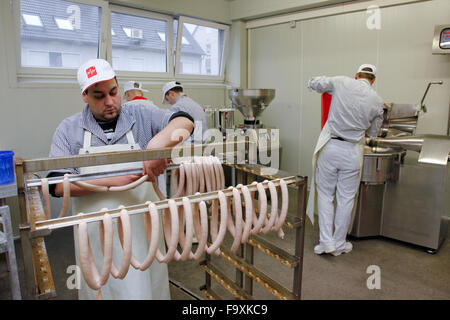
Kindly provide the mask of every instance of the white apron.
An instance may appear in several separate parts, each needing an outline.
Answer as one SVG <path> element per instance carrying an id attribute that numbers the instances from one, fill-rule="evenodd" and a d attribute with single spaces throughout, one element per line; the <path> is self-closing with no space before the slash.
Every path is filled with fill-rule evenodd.
<path id="1" fill-rule="evenodd" d="M 159 263 L 156 259 L 146 271 L 135 270 L 130 264 L 128 272 L 124 279 L 116 279 L 110 275 L 107 282 L 101 289 L 103 300 L 125 300 L 129 299 L 144 300 L 170 299 L 167 263 Z M 81 197 L 72 197 L 72 213 L 77 214 L 81 212 L 86 213 L 97 211 L 103 208 L 114 209 L 122 205 L 127 206 L 144 203 L 148 201 L 159 201 L 151 183 L 146 182 L 131 190 L 119 192 L 101 192 Z M 144 228 L 143 215 L 131 215 L 130 220 L 132 235 L 132 252 L 138 261 L 143 262 L 148 252 L 148 246 Z M 139 150 L 140 146 L 135 143 L 131 130 L 127 132 L 128 144 L 119 144 L 95 147 L 91 147 L 91 132 L 85 130 L 83 147 L 78 154 Z M 103 257 L 100 240 L 98 223 L 88 223 L 89 240 L 98 270 L 101 270 Z M 142 162 L 133 162 L 80 168 L 80 174 L 142 167 Z M 122 248 L 119 240 L 117 228 L 117 219 L 114 219 L 113 260 L 117 268 L 121 268 Z M 88 287 L 81 274 L 81 286 L 79 293 L 79 300 L 94 300 L 98 292 Z M 74 227 L 75 252 L 77 265 L 80 266 L 78 244 L 78 227 Z M 160 238 L 160 249 L 164 254 L 165 248 L 162 232 Z"/>
<path id="2" fill-rule="evenodd" d="M 312 163 L 312 175 L 310 185 L 310 190 L 308 200 L 306 213 L 310 220 L 313 225 L 314 223 L 314 214 L 317 214 L 317 192 L 315 182 L 315 178 L 317 163 L 319 156 L 320 152 L 323 148 L 328 142 L 331 138 L 331 134 L 329 129 L 328 122 L 326 122 L 319 136 L 318 141 L 315 148 Z M 364 152 L 365 139 L 364 137 L 357 143 L 355 143 L 355 150 L 358 157 L 360 161 L 360 168 L 359 177 L 361 178 L 363 168 Z M 355 202 L 353 208 L 348 232 L 350 232 L 353 226 L 354 218 L 356 210 L 356 202 L 358 198 L 359 188 L 355 198 Z"/>

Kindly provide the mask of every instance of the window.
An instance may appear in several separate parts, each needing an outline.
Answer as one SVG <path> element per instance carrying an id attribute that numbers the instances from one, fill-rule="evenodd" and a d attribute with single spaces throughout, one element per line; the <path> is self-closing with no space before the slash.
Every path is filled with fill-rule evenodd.
<path id="1" fill-rule="evenodd" d="M 156 13 L 141 9 L 112 4 L 107 0 L 16 0 L 7 2 L 14 10 L 14 18 L 19 30 L 15 33 L 19 46 L 8 46 L 8 61 L 15 64 L 17 79 L 21 79 L 25 82 L 35 82 L 38 77 L 52 81 L 62 79 L 73 80 L 79 66 L 89 59 L 102 58 L 110 61 L 119 76 L 124 80 L 151 77 L 159 79 L 204 79 L 221 81 L 224 77 L 224 58 L 228 40 L 229 26 L 185 17 L 175 18 L 169 15 Z M 15 48 L 19 49 L 18 55 Z"/>
<path id="2" fill-rule="evenodd" d="M 124 8 L 113 6 L 111 14 L 111 27 L 116 30 L 116 34 L 112 39 L 112 57 L 120 57 L 120 59 L 113 59 L 113 69 L 123 71 L 164 73 L 169 72 L 168 59 L 168 45 L 166 41 L 169 23 L 170 18 L 149 13 L 141 10 Z"/>
<path id="3" fill-rule="evenodd" d="M 43 26 L 41 19 L 38 15 L 24 14 L 22 14 L 22 16 L 25 22 L 25 24 L 32 26 L 36 26 L 41 27 Z"/>
<path id="4" fill-rule="evenodd" d="M 176 65 L 177 67 L 176 74 L 185 77 L 190 75 L 195 76 L 206 76 L 218 79 L 223 79 L 224 61 L 225 50 L 228 40 L 229 27 L 225 25 L 200 21 L 192 18 L 181 17 L 178 24 L 178 36 L 179 36 L 177 42 L 177 46 L 182 46 L 177 54 Z"/>
<path id="5" fill-rule="evenodd" d="M 74 28 L 72 24 L 72 22 L 67 19 L 57 18 L 55 18 L 55 21 L 59 29 L 68 30 L 74 30 Z"/>
<path id="6" fill-rule="evenodd" d="M 49 66 L 52 67 L 61 67 L 63 66 L 62 61 L 62 53 L 60 52 L 49 52 Z"/>
<path id="7" fill-rule="evenodd" d="M 20 34 L 21 46 L 21 67 L 48 68 L 77 69 L 83 61 L 99 57 L 99 43 L 101 8 L 96 6 L 75 2 L 60 0 L 20 0 L 20 13 L 22 17 Z"/>

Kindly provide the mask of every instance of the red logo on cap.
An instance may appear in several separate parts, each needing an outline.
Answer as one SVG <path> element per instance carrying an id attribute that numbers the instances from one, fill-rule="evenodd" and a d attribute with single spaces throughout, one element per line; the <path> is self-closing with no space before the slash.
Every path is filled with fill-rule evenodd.
<path id="1" fill-rule="evenodd" d="M 87 69 L 86 70 L 87 77 L 90 78 L 98 74 L 97 73 L 95 66 L 92 66 Z"/>

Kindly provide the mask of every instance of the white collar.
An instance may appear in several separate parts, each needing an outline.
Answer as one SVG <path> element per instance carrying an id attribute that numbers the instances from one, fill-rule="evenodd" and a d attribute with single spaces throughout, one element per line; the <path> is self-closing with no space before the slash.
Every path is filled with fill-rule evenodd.
<path id="1" fill-rule="evenodd" d="M 368 82 L 370 81 L 364 78 L 358 78 L 360 79 L 356 79 L 358 80 L 366 82 L 369 86 L 371 86 L 370 82 Z"/>

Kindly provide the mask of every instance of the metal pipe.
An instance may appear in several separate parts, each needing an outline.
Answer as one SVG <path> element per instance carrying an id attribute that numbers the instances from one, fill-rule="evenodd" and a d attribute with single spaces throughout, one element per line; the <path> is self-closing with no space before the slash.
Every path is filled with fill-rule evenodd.
<path id="1" fill-rule="evenodd" d="M 217 150 L 240 150 L 238 146 L 245 146 L 245 141 L 235 141 L 231 142 L 217 143 L 199 145 L 177 146 L 179 147 L 158 148 L 150 150 L 140 150 L 113 152 L 109 152 L 93 154 L 75 155 L 64 157 L 57 157 L 23 160 L 23 173 L 44 171 L 60 169 L 102 165 L 106 164 L 110 164 L 143 161 L 162 159 L 171 159 L 177 157 L 187 156 L 204 155 L 205 149 L 217 152 Z"/>
<path id="2" fill-rule="evenodd" d="M 425 113 L 427 111 L 425 105 L 423 103 L 428 92 L 431 85 L 433 84 L 437 84 L 442 85 L 443 83 L 442 79 L 441 81 L 431 82 L 429 82 L 425 92 L 421 101 L 421 111 L 422 109 Z"/>
<path id="3" fill-rule="evenodd" d="M 409 136 L 408 137 L 404 137 L 382 138 L 376 138 L 370 143 L 374 146 L 379 147 L 399 147 L 404 149 L 411 150 L 418 152 L 420 152 L 423 144 L 424 139 L 423 136 Z"/>
<path id="4" fill-rule="evenodd" d="M 389 126 L 390 129 L 394 129 L 412 134 L 416 130 L 417 124 L 399 123 L 390 123 Z"/>

